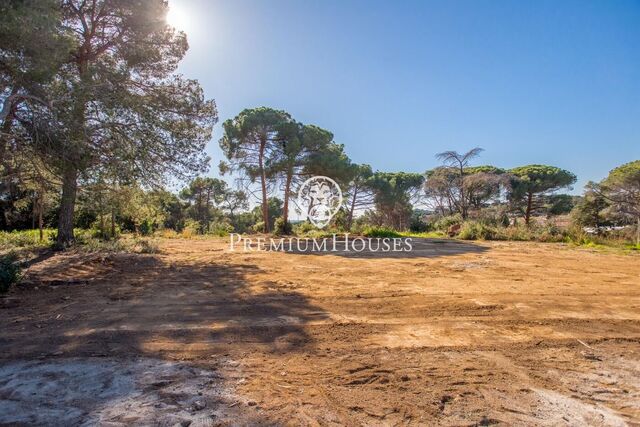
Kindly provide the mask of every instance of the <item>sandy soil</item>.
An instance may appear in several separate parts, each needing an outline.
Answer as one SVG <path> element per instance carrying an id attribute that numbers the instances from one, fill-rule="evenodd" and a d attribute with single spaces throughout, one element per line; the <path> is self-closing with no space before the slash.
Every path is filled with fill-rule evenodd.
<path id="1" fill-rule="evenodd" d="M 433 240 L 417 242 L 413 253 L 394 256 L 363 254 L 356 256 L 228 251 L 228 240 L 163 240 L 160 255 L 87 255 L 57 254 L 43 257 L 30 268 L 24 283 L 1 300 L 0 359 L 0 423 L 53 424 L 59 418 L 66 424 L 137 425 L 530 425 L 640 425 L 640 256 L 569 248 L 558 244 L 508 243 L 467 243 Z"/>

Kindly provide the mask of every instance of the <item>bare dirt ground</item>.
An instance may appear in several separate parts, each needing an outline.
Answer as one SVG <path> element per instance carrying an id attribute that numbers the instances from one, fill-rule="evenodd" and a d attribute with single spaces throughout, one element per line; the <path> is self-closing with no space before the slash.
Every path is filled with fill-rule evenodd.
<path id="1" fill-rule="evenodd" d="M 357 256 L 229 252 L 227 240 L 163 240 L 160 254 L 77 255 L 57 253 L 32 265 L 24 282 L 2 300 L 0 339 L 0 424 L 205 425 L 640 425 L 640 256 L 575 249 L 557 244 L 511 243 L 468 243 L 432 240 L 416 242 L 414 252 L 400 256 L 362 254 Z"/>

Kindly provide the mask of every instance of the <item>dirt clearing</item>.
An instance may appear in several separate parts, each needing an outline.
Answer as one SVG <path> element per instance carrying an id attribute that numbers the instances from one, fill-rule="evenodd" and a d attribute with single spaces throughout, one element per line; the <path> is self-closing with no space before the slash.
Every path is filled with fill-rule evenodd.
<path id="1" fill-rule="evenodd" d="M 31 266 L 24 282 L 1 300 L 0 423 L 53 424 L 152 425 L 516 425 L 640 425 L 640 256 L 575 249 L 557 244 L 511 243 L 468 243 L 440 240 L 417 241 L 411 254 L 300 254 L 273 252 L 229 252 L 227 240 L 175 240 L 162 240 L 160 255 L 86 255 L 56 254 Z"/>

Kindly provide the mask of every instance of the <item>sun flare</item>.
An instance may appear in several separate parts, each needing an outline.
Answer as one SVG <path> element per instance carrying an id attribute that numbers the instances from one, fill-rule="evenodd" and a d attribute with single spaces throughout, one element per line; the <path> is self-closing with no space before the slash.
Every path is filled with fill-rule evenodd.
<path id="1" fill-rule="evenodd" d="M 178 7 L 173 4 L 171 4 L 167 13 L 166 20 L 168 24 L 178 30 L 185 31 L 187 27 L 188 23 L 188 19 L 187 15 L 184 10 Z"/>

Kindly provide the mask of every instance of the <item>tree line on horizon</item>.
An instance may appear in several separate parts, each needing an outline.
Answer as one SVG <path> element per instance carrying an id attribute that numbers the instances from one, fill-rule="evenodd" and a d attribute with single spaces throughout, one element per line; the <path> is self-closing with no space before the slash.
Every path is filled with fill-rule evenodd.
<path id="1" fill-rule="evenodd" d="M 176 73 L 177 66 L 189 47 L 185 35 L 166 24 L 166 1 L 129 2 L 98 0 L 8 0 L 0 8 L 0 230 L 57 227 L 56 243 L 61 249 L 74 243 L 74 227 L 95 229 L 100 236 L 112 239 L 121 229 L 146 234 L 159 229 L 188 230 L 198 234 L 244 231 L 292 233 L 291 215 L 298 185 L 312 175 L 326 175 L 338 182 L 344 192 L 344 205 L 334 219 L 333 228 L 347 230 L 366 225 L 402 230 L 426 231 L 434 218 L 459 217 L 461 221 L 484 219 L 508 226 L 518 217 L 528 226 L 536 216 L 572 213 L 581 225 L 640 224 L 640 160 L 615 168 L 602 183 L 589 183 L 583 198 L 556 193 L 576 183 L 575 174 L 551 165 L 528 165 L 510 169 L 472 164 L 483 150 L 477 147 L 465 153 L 449 151 L 436 155 L 442 165 L 422 173 L 374 171 L 369 165 L 354 163 L 329 130 L 296 121 L 288 112 L 266 107 L 247 109 L 223 123 L 223 136 L 219 143 L 225 158 L 219 165 L 220 172 L 233 178 L 232 187 L 224 180 L 205 176 L 210 162 L 204 151 L 218 118 L 215 102 L 206 98 L 199 83 Z M 167 190 L 168 184 L 186 183 L 178 194 Z"/>

